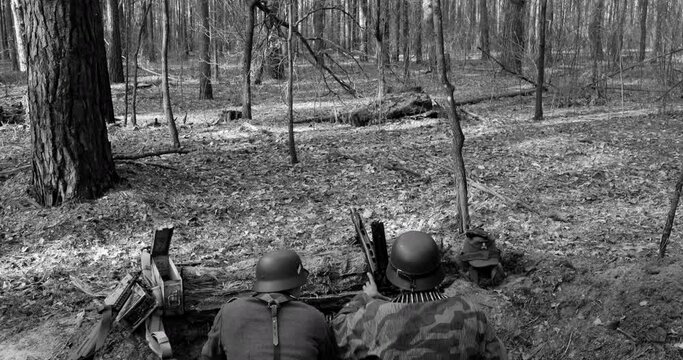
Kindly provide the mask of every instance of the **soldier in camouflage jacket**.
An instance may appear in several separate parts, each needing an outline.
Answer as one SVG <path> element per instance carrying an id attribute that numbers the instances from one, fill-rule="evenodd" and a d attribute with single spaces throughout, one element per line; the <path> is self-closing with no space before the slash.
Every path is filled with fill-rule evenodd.
<path id="1" fill-rule="evenodd" d="M 398 297 L 389 299 L 380 295 L 371 275 L 362 292 L 350 301 L 333 320 L 335 335 L 341 358 L 350 359 L 377 358 L 382 359 L 478 359 L 507 360 L 507 352 L 489 324 L 484 314 L 468 301 L 459 297 L 445 297 L 437 288 L 444 277 L 438 248 L 431 236 L 423 232 L 411 231 L 400 235 L 393 245 L 386 274 L 390 282 L 402 290 Z"/>

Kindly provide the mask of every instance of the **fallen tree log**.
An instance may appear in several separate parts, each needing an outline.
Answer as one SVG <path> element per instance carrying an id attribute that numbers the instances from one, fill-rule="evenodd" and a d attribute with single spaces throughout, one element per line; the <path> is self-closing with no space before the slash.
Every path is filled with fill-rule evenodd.
<path id="1" fill-rule="evenodd" d="M 375 100 L 345 112 L 325 115 L 298 121 L 295 123 L 322 122 L 338 122 L 351 124 L 355 126 L 364 126 L 381 122 L 385 120 L 399 119 L 404 117 L 427 113 L 433 116 L 438 113 L 429 113 L 434 107 L 434 103 L 429 95 L 419 92 L 404 92 L 386 95 L 382 100 L 381 105 Z"/>
<path id="2" fill-rule="evenodd" d="M 536 90 L 535 88 L 530 88 L 528 89 L 524 89 L 522 90 L 489 95 L 472 98 L 468 99 L 458 100 L 455 101 L 456 106 L 471 105 L 486 101 L 519 96 L 524 96 L 528 95 L 535 94 Z"/>

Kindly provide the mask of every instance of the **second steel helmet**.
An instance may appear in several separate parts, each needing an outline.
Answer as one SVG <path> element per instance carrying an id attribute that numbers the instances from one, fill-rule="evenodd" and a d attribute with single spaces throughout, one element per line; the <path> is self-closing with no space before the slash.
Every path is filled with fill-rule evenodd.
<path id="1" fill-rule="evenodd" d="M 409 231 L 400 235 L 395 241 L 392 247 L 388 266 L 386 271 L 387 279 L 394 285 L 404 290 L 419 291 L 428 290 L 434 288 L 439 285 L 444 278 L 445 274 L 441 266 L 441 258 L 438 247 L 432 237 L 428 234 L 418 231 Z"/>
<path id="2" fill-rule="evenodd" d="M 256 266 L 256 279 L 253 290 L 260 293 L 272 292 L 276 292 L 293 289 L 305 284 L 309 273 L 303 266 L 300 258 L 298 254 L 291 250 L 277 250 L 266 254 L 260 258 Z"/>

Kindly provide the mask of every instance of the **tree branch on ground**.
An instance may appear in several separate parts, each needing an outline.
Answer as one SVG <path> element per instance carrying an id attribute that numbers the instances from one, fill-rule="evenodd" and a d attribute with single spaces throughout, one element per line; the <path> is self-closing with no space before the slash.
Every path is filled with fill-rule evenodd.
<path id="1" fill-rule="evenodd" d="M 173 148 L 171 149 L 161 150 L 149 152 L 145 152 L 136 154 L 123 154 L 113 155 L 113 160 L 135 160 L 144 158 L 157 156 L 169 154 L 186 154 L 191 151 L 183 148 Z"/>

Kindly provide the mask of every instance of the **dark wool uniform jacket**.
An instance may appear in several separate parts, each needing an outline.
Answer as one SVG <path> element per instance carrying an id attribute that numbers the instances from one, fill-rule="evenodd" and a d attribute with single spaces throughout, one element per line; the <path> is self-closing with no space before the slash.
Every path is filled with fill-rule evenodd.
<path id="1" fill-rule="evenodd" d="M 272 360 L 274 351 L 271 313 L 265 302 L 252 297 L 237 299 L 224 305 L 217 315 L 202 350 L 201 359 L 221 360 L 228 359 L 245 360 L 249 359 L 262 360 Z M 323 314 L 311 306 L 298 301 L 293 300 L 283 304 L 278 313 L 280 360 L 292 359 L 307 360 L 336 358 L 334 335 L 326 322 Z"/>

